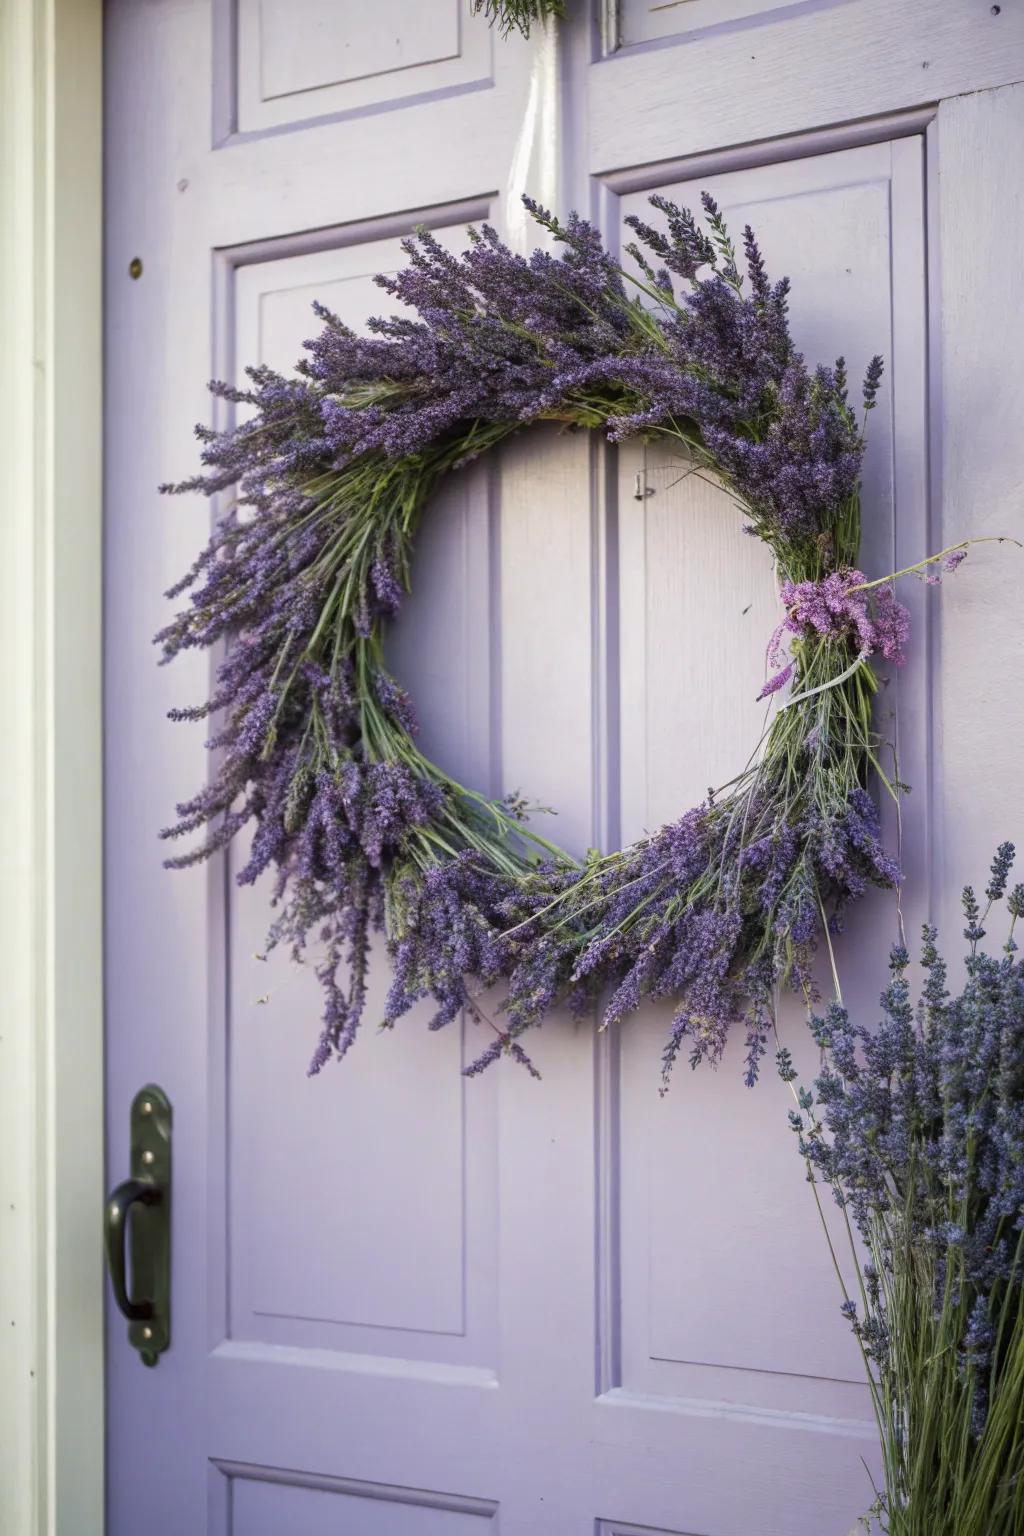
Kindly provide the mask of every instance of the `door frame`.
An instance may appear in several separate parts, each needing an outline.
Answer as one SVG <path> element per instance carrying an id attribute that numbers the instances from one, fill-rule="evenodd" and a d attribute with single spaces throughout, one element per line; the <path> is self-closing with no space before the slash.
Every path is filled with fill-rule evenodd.
<path id="1" fill-rule="evenodd" d="M 0 803 L 17 811 L 0 819 L 0 962 L 6 1005 L 0 1033 L 0 1529 L 22 1536 L 102 1536 L 104 1492 L 102 1195 L 103 1191 L 102 782 L 102 0 L 0 0 L 0 334 L 0 408 L 11 432 L 0 465 L 0 688 L 4 711 L 4 748 L 0 756 Z"/>

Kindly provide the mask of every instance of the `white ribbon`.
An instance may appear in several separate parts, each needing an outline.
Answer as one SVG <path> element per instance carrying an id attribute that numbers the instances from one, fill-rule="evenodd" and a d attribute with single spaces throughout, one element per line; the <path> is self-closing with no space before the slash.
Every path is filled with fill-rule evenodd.
<path id="1" fill-rule="evenodd" d="M 558 98 L 559 50 L 557 22 L 549 16 L 531 34 L 537 37 L 524 116 L 513 152 L 505 193 L 504 226 L 508 245 L 522 254 L 527 254 L 539 244 L 551 243 L 550 235 L 535 224 L 521 202 L 526 193 L 559 214 Z"/>

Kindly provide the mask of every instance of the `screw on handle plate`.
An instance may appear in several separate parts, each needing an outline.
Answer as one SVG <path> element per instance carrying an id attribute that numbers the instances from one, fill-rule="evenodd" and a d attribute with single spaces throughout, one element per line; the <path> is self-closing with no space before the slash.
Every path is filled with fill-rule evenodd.
<path id="1" fill-rule="evenodd" d="M 158 1086 L 150 1084 L 141 1089 L 133 1100 L 130 1119 L 131 1176 L 116 1187 L 107 1200 L 104 1221 L 104 1240 L 113 1292 L 119 1309 L 129 1322 L 128 1337 L 144 1364 L 154 1366 L 170 1342 L 171 1112 L 169 1100 Z"/>

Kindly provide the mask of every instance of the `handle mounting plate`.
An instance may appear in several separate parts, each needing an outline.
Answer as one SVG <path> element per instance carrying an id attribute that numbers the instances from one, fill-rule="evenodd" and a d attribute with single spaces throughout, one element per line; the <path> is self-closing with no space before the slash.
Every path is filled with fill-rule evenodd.
<path id="1" fill-rule="evenodd" d="M 130 1113 L 130 1176 L 108 1200 L 105 1225 L 108 1257 L 117 1302 L 129 1320 L 127 1337 L 145 1365 L 153 1367 L 170 1343 L 170 1313 L 171 1155 L 172 1108 L 166 1094 L 156 1084 L 147 1084 L 134 1097 Z M 130 1264 L 132 1298 L 128 1297 L 125 1270 L 126 1249 Z"/>

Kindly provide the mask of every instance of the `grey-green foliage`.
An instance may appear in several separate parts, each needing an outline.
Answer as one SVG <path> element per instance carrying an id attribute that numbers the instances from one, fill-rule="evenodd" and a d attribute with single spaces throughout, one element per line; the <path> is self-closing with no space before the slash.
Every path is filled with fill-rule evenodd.
<path id="1" fill-rule="evenodd" d="M 513 30 L 517 30 L 528 38 L 533 23 L 552 17 L 564 17 L 566 0 L 471 0 L 473 14 L 483 13 L 492 24 L 497 24 L 502 35 L 507 35 Z"/>

